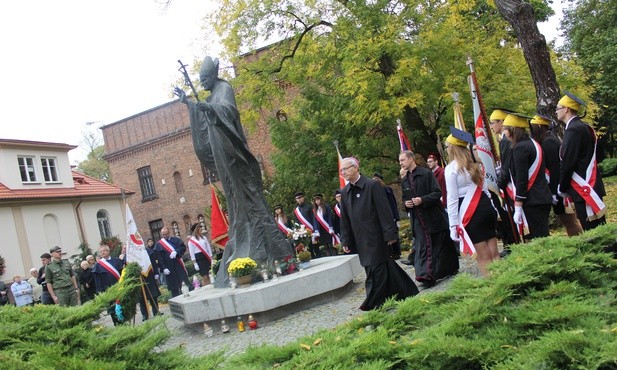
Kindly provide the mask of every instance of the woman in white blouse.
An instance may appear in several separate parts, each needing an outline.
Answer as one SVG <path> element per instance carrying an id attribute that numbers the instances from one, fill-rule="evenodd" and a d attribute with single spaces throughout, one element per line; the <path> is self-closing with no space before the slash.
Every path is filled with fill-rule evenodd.
<path id="1" fill-rule="evenodd" d="M 484 277 L 487 273 L 487 265 L 491 262 L 500 258 L 497 247 L 496 228 L 497 214 L 490 200 L 483 173 L 479 164 L 474 161 L 467 143 L 473 143 L 473 139 L 470 134 L 457 129 L 451 128 L 452 134 L 445 141 L 450 162 L 445 169 L 445 177 L 447 192 L 447 209 L 449 220 L 451 238 L 460 243 L 462 252 L 468 254 L 477 253 L 477 259 L 480 271 Z"/>

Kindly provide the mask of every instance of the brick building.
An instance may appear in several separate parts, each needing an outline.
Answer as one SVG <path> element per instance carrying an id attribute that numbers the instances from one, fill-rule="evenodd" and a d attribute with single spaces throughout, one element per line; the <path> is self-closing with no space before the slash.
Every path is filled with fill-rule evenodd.
<path id="1" fill-rule="evenodd" d="M 109 162 L 110 168 L 115 185 L 136 192 L 128 201 L 140 232 L 144 238 L 152 237 L 157 241 L 160 237 L 159 231 L 164 226 L 170 226 L 173 232 L 185 240 L 190 231 L 190 225 L 201 220 L 209 225 L 208 215 L 211 204 L 210 199 L 210 172 L 201 166 L 193 148 L 188 111 L 187 106 L 176 100 L 102 127 L 106 152 L 104 159 Z M 261 165 L 262 171 L 271 174 L 273 170 L 270 158 L 272 147 L 267 125 L 261 120 L 251 132 L 245 132 L 251 150 Z"/>

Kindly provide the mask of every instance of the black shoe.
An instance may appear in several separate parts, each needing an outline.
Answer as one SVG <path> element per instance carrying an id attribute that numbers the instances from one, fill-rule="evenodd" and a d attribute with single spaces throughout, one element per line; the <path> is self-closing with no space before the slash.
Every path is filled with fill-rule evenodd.
<path id="1" fill-rule="evenodd" d="M 504 258 L 508 256 L 510 253 L 511 255 L 511 250 L 509 249 L 504 249 L 500 254 L 500 258 Z"/>
<path id="2" fill-rule="evenodd" d="M 405 259 L 406 260 L 401 260 L 400 263 L 406 265 L 411 266 L 409 265 L 413 265 L 413 262 L 409 260 Z"/>
<path id="3" fill-rule="evenodd" d="M 424 289 L 430 288 L 436 285 L 436 281 L 424 281 L 419 283 L 419 286 Z"/>

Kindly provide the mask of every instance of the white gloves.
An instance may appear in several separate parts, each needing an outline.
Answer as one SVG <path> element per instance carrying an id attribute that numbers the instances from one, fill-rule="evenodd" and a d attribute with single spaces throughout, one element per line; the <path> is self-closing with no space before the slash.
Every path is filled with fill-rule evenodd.
<path id="1" fill-rule="evenodd" d="M 556 205 L 558 204 L 558 200 L 556 195 L 553 194 L 552 197 L 552 205 Z"/>
<path id="2" fill-rule="evenodd" d="M 397 228 L 400 229 L 400 221 L 396 221 Z"/>
<path id="3" fill-rule="evenodd" d="M 172 259 L 176 258 L 177 254 L 177 252 L 176 251 L 172 251 L 170 254 L 170 259 Z"/>
<path id="4" fill-rule="evenodd" d="M 560 185 L 558 185 L 557 194 L 563 198 L 568 198 L 570 194 L 562 192 L 560 188 Z"/>
<path id="5" fill-rule="evenodd" d="M 193 265 L 194 265 L 195 270 L 199 270 L 199 266 L 195 261 Z"/>
<path id="6" fill-rule="evenodd" d="M 523 223 L 523 208 L 520 206 L 515 206 L 515 211 L 513 217 L 514 222 L 519 225 Z"/>
<path id="7" fill-rule="evenodd" d="M 450 229 L 450 235 L 451 239 L 455 242 L 459 242 L 460 240 L 459 236 L 457 232 L 457 228 L 455 227 L 451 228 Z"/>
<path id="8" fill-rule="evenodd" d="M 170 269 L 169 271 L 166 267 L 163 272 L 164 272 L 165 275 L 169 275 L 170 273 Z"/>
<path id="9" fill-rule="evenodd" d="M 330 235 L 334 234 L 334 229 L 333 228 L 329 228 L 329 233 Z"/>
<path id="10" fill-rule="evenodd" d="M 157 274 L 155 275 L 154 276 L 155 280 L 158 280 L 159 279 L 159 275 Z"/>

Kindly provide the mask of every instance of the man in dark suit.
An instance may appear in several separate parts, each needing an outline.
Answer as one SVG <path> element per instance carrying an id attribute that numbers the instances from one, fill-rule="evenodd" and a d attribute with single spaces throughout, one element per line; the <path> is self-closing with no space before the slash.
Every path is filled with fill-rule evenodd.
<path id="1" fill-rule="evenodd" d="M 568 92 L 564 92 L 565 94 L 559 101 L 556 108 L 557 119 L 566 124 L 560 152 L 561 161 L 558 192 L 560 196 L 570 196 L 575 204 L 576 214 L 584 230 L 589 230 L 606 223 L 605 215 L 606 207 L 602 199 L 606 194 L 600 173 L 597 168 L 596 155 L 597 138 L 594 129 L 581 120 L 577 113 L 586 105 L 581 99 Z"/>
<path id="2" fill-rule="evenodd" d="M 98 251 L 98 260 L 92 269 L 92 273 L 97 294 L 105 291 L 110 287 L 118 282 L 121 276 L 124 265 L 124 262 L 118 258 L 110 256 L 110 247 L 104 244 L 101 244 Z M 118 325 L 120 322 L 116 314 L 114 301 L 112 301 L 108 307 L 107 311 L 113 321 L 114 325 Z"/>
<path id="3" fill-rule="evenodd" d="M 431 170 L 417 165 L 412 151 L 406 150 L 399 155 L 399 164 L 404 173 L 403 175 L 402 194 L 405 207 L 410 216 L 411 225 L 414 236 L 414 259 L 415 279 L 426 288 L 434 286 L 438 280 L 457 273 L 459 268 L 457 251 L 449 235 L 449 227 L 446 213 L 442 206 L 441 199 L 441 190 Z"/>
<path id="4" fill-rule="evenodd" d="M 365 284 L 366 290 L 366 299 L 359 308 L 363 310 L 372 310 L 382 305 L 388 297 L 403 299 L 418 294 L 418 289 L 407 274 L 391 257 L 391 245 L 397 241 L 397 228 L 384 192 L 380 184 L 370 178 L 361 175 L 359 171 L 359 162 L 354 158 L 344 158 L 341 163 L 341 172 L 343 176 L 349 183 L 342 189 L 341 214 L 341 242 L 345 252 L 349 253 L 349 246 L 355 246 L 360 260 L 360 264 L 364 267 L 367 276 Z"/>
<path id="5" fill-rule="evenodd" d="M 183 282 L 188 281 L 187 272 L 182 259 L 182 255 L 186 252 L 186 246 L 180 238 L 170 236 L 170 231 L 168 227 L 162 227 L 161 232 L 162 238 L 156 244 L 154 249 L 157 254 L 157 259 L 162 269 L 161 273 L 165 273 L 167 286 L 172 293 L 172 298 L 180 295 Z"/>

